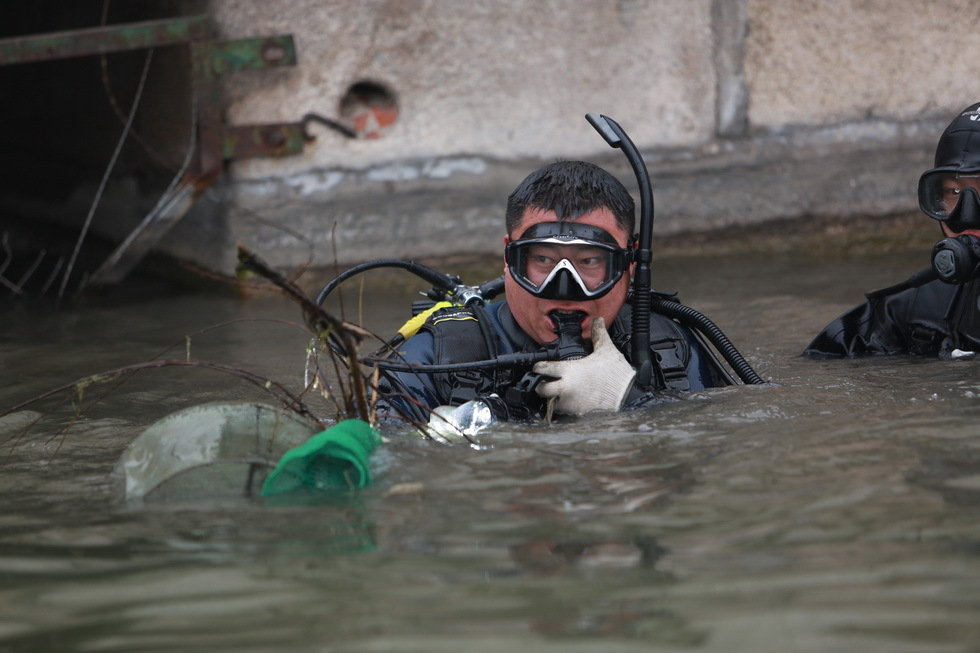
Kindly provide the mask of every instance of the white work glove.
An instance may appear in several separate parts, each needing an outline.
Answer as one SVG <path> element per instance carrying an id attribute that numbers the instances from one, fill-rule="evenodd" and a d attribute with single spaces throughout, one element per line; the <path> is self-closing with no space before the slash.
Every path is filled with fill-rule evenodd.
<path id="1" fill-rule="evenodd" d="M 594 411 L 604 410 L 611 411 L 619 409 L 636 373 L 624 356 L 611 341 L 602 318 L 598 317 L 593 320 L 592 331 L 593 352 L 584 358 L 561 361 L 543 361 L 535 364 L 533 370 L 541 374 L 561 378 L 539 384 L 536 389 L 537 394 L 544 398 L 557 397 L 556 412 L 579 415 Z"/>

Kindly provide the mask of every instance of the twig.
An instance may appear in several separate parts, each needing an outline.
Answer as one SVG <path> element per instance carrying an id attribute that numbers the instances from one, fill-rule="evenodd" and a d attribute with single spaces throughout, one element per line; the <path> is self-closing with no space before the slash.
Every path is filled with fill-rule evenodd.
<path id="1" fill-rule="evenodd" d="M 214 362 L 177 359 L 163 359 L 134 364 L 88 376 L 52 389 L 14 406 L 0 413 L 0 418 L 23 409 L 47 398 L 73 390 L 80 403 L 87 389 L 91 386 L 113 380 L 121 376 L 134 373 L 142 370 L 169 367 L 186 367 L 207 369 L 237 376 L 272 394 L 289 409 L 323 426 L 323 422 L 307 408 L 303 401 L 281 383 L 241 368 Z"/>
<path id="2" fill-rule="evenodd" d="M 357 416 L 364 421 L 370 421 L 370 413 L 364 380 L 361 374 L 357 356 L 356 345 L 371 334 L 367 331 L 347 322 L 337 319 L 319 306 L 292 282 L 270 267 L 255 254 L 243 246 L 238 247 L 238 261 L 247 269 L 267 279 L 299 303 L 307 325 L 313 334 L 324 340 L 332 333 L 339 337 L 343 345 L 353 386 L 353 399 L 356 405 Z"/>
<path id="3" fill-rule="evenodd" d="M 59 299 L 63 296 L 76 260 L 90 227 L 95 212 L 99 204 L 110 175 L 125 143 L 142 96 L 143 91 L 152 56 L 152 49 L 147 51 L 142 73 L 127 121 L 110 159 L 109 163 L 101 180 L 69 261 L 64 273 L 58 295 Z"/>

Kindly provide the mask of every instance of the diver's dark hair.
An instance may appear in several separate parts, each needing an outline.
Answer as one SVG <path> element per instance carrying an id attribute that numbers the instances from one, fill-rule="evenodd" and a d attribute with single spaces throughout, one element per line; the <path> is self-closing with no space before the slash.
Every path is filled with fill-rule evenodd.
<path id="1" fill-rule="evenodd" d="M 518 237 L 514 232 L 526 209 L 535 208 L 554 211 L 560 220 L 574 220 L 586 213 L 602 207 L 609 208 L 618 223 L 629 236 L 633 235 L 635 220 L 634 202 L 628 191 L 618 179 L 600 167 L 584 161 L 558 161 L 531 172 L 508 197 L 506 213 L 506 228 L 509 236 Z"/>

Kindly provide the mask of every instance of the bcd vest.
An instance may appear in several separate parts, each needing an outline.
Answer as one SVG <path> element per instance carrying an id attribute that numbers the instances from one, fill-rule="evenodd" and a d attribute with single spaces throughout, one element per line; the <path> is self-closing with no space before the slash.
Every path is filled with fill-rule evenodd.
<path id="1" fill-rule="evenodd" d="M 421 329 L 430 332 L 434 340 L 433 355 L 435 364 L 450 364 L 489 360 L 497 356 L 497 336 L 489 318 L 481 307 L 469 308 L 452 307 L 436 311 Z M 529 393 L 516 393 L 512 390 L 521 384 L 532 366 L 522 367 L 491 367 L 443 373 L 433 373 L 432 377 L 439 397 L 447 404 L 456 405 L 475 398 L 496 394 L 504 400 L 512 414 L 533 414 L 540 407 L 526 404 L 540 402 L 536 396 L 529 397 Z M 691 356 L 690 345 L 681 327 L 675 321 L 651 311 L 650 320 L 650 346 L 654 372 L 651 390 L 689 390 L 687 369 Z M 630 331 L 631 307 L 627 303 L 619 313 L 610 328 L 611 339 L 620 351 L 630 360 Z"/>

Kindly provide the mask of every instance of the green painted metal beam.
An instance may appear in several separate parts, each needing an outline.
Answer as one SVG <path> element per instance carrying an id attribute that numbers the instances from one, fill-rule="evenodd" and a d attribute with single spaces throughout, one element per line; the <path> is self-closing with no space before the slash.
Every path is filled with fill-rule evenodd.
<path id="1" fill-rule="evenodd" d="M 99 54 L 169 45 L 207 39 L 212 33 L 210 20 L 206 15 L 192 16 L 139 22 L 0 39 L 0 65 L 26 63 Z"/>

